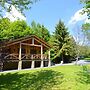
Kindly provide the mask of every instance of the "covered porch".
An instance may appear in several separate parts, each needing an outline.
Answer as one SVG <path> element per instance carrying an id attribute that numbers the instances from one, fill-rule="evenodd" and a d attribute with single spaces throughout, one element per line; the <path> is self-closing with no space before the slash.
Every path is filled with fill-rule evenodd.
<path id="1" fill-rule="evenodd" d="M 22 70 L 20 69 L 29 68 L 42 67 L 49 66 L 51 65 L 50 56 L 50 48 L 48 44 L 47 46 L 47 43 L 35 36 L 31 36 L 31 37 L 20 40 L 17 41 L 17 40 L 13 42 L 7 43 L 7 45 L 6 45 L 0 49 L 0 57 L 2 64 L 2 70 L 15 69 Z"/>

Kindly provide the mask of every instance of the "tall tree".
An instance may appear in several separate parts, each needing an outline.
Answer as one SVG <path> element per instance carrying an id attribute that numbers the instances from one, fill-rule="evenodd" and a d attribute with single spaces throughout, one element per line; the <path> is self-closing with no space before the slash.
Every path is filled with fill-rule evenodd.
<path id="1" fill-rule="evenodd" d="M 76 49 L 77 51 L 76 47 L 76 43 L 73 37 L 71 35 L 70 38 L 67 43 L 68 47 L 66 50 L 66 55 L 65 55 L 67 60 L 69 61 L 67 62 L 71 62 L 73 59 L 74 61 L 77 56 L 77 53 Z"/>
<path id="2" fill-rule="evenodd" d="M 60 50 L 58 48 L 59 47 L 59 42 L 61 42 L 61 41 L 56 40 L 55 36 L 53 35 L 51 37 L 49 41 L 49 43 L 53 47 L 51 48 L 51 59 L 53 62 L 58 63 L 62 60 L 62 48 L 63 48 L 63 51 L 64 51 L 63 58 L 65 63 L 71 62 L 72 60 L 75 60 L 77 52 L 76 52 L 76 43 L 74 39 L 72 36 L 69 36 L 69 37 L 67 41 L 66 44 L 64 44 L 64 46 L 62 48 L 60 48 Z M 56 45 L 56 43 L 58 42 L 58 44 Z M 58 52 L 59 52 L 59 55 Z M 60 52 L 59 51 L 60 51 Z M 57 54 L 58 54 L 58 55 Z"/>
<path id="3" fill-rule="evenodd" d="M 36 35 L 45 41 L 48 42 L 50 37 L 50 34 L 48 30 L 45 26 L 38 23 L 36 24 L 34 20 L 31 24 L 32 31 L 33 32 L 31 33 Z"/>
<path id="4" fill-rule="evenodd" d="M 70 38 L 69 39 L 69 34 L 66 27 L 65 27 L 64 23 L 60 20 L 58 24 L 56 25 L 54 35 L 54 43 L 53 44 L 55 55 L 54 59 L 55 58 L 62 56 L 60 57 L 62 57 L 62 61 L 64 61 L 64 55 L 68 54 L 66 52 L 66 51 L 69 46 L 68 47 L 67 43 Z"/>

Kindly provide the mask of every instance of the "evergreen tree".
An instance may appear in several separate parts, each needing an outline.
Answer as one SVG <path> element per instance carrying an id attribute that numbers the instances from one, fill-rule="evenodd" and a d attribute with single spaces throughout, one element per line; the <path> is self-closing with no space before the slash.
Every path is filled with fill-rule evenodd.
<path id="1" fill-rule="evenodd" d="M 58 59 L 56 58 L 60 59 L 61 57 L 62 61 L 66 62 L 65 59 L 65 55 L 69 54 L 67 53 L 68 51 L 69 46 L 70 48 L 70 44 L 68 44 L 69 39 L 70 41 L 69 32 L 66 30 L 68 30 L 65 26 L 63 22 L 60 20 L 58 24 L 56 25 L 54 35 L 53 34 L 54 39 L 53 40 L 55 41 L 53 41 L 54 55 L 54 60 L 55 58 Z"/>

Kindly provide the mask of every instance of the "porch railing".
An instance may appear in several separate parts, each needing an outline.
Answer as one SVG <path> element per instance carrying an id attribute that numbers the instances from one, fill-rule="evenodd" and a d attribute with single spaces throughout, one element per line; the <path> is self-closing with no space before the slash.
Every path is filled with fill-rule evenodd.
<path id="1" fill-rule="evenodd" d="M 13 54 L 1 53 L 0 54 L 0 59 L 5 60 L 9 59 L 10 60 L 19 60 L 19 54 L 11 53 Z M 34 60 L 32 59 L 39 60 L 41 59 L 41 54 L 21 54 L 21 59 L 24 60 L 28 60 L 26 59 L 30 60 Z M 44 60 L 48 59 L 48 55 L 47 54 L 43 54 L 42 57 Z"/>

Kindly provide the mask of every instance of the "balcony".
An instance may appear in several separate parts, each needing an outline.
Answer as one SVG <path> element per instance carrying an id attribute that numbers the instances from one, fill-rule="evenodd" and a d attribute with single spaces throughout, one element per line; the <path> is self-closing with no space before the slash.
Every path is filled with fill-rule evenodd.
<path id="1" fill-rule="evenodd" d="M 18 61 L 19 59 L 19 54 L 11 53 L 13 54 L 1 53 L 0 54 L 0 59 L 4 61 L 13 60 L 14 61 Z M 22 61 L 27 60 L 41 60 L 41 54 L 21 54 L 21 59 Z M 48 55 L 46 54 L 42 54 L 42 59 L 44 60 L 48 60 Z"/>

